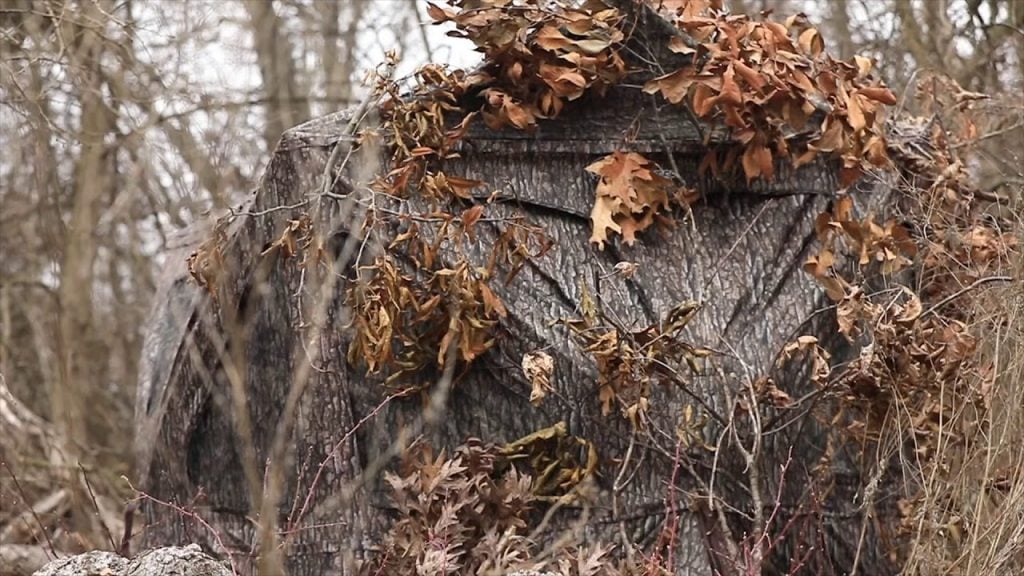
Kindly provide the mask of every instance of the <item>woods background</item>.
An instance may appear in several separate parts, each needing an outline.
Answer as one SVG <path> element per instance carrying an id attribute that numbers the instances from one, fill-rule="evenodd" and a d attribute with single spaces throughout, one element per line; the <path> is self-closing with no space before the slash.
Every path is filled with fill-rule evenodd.
<path id="1" fill-rule="evenodd" d="M 0 528 L 52 490 L 54 478 L 87 473 L 92 482 L 126 498 L 132 493 L 120 476 L 131 476 L 133 412 L 144 325 L 161 269 L 185 264 L 160 258 L 175 230 L 228 208 L 253 189 L 281 133 L 287 128 L 358 102 L 366 89 L 361 80 L 392 50 L 400 55 L 399 77 L 430 61 L 472 66 L 472 48 L 444 36 L 425 16 L 426 3 L 413 0 L 138 1 L 88 0 L 0 0 L 0 462 Z M 899 97 L 899 111 L 942 117 L 971 108 L 945 129 L 962 142 L 964 157 L 981 190 L 999 199 L 999 209 L 1015 215 L 1024 179 L 1024 0 L 834 0 L 826 4 L 793 0 L 733 0 L 727 4 L 736 12 L 771 10 L 781 16 L 804 10 L 823 32 L 829 50 L 841 59 L 860 54 L 877 59 L 876 70 Z M 20 442 L 14 431 L 32 424 L 49 430 L 47 447 Z M 1005 416 L 1009 439 L 1024 441 L 1024 411 Z M 104 543 L 70 538 L 61 547 L 84 549 Z M 95 526 L 74 526 L 67 533 L 92 534 Z M 1016 342 L 993 339 L 992 347 Z"/>

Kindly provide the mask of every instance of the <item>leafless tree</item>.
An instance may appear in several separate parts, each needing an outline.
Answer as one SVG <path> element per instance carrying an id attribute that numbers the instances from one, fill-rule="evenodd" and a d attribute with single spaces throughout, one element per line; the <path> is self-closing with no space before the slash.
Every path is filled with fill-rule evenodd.
<path id="1" fill-rule="evenodd" d="M 363 0 L 351 3 L 319 0 L 145 2 L 137 0 L 8 0 L 0 5 L 0 272 L 0 384 L 53 425 L 61 456 L 48 473 L 30 463 L 39 455 L 17 453 L 13 435 L 0 434 L 0 446 L 28 490 L 16 498 L 8 478 L 0 479 L 1 523 L 49 493 L 56 478 L 72 489 L 74 507 L 67 528 L 84 539 L 79 546 L 104 544 L 78 463 L 85 466 L 91 482 L 108 494 L 125 494 L 117 476 L 131 470 L 131 425 L 142 333 L 160 267 L 183 265 L 161 260 L 172 231 L 204 217 L 210 210 L 226 211 L 251 189 L 282 131 L 313 116 L 345 107 L 362 91 L 361 76 L 383 56 L 383 48 L 399 48 L 392 39 L 374 42 L 393 27 L 416 23 L 416 6 Z M 415 34 L 408 42 L 410 67 L 422 62 Z"/>

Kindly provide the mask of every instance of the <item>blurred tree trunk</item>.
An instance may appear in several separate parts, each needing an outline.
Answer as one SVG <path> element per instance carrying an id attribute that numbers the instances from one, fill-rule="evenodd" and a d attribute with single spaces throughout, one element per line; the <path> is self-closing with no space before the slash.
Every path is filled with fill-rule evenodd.
<path id="1" fill-rule="evenodd" d="M 293 44 L 283 23 L 275 11 L 273 2 L 269 1 L 244 2 L 248 13 L 258 65 L 263 83 L 263 93 L 266 98 L 266 125 L 264 129 L 264 138 L 268 150 L 273 150 L 284 129 L 307 121 L 311 116 L 307 89 L 298 81 L 296 63 L 293 56 Z"/>
<path id="2" fill-rule="evenodd" d="M 1012 28 L 1011 32 L 1016 32 L 1016 60 L 1018 65 L 1017 92 L 1019 94 L 1024 91 L 1024 2 L 1012 2 L 1009 7 L 1011 24 Z"/>
<path id="3" fill-rule="evenodd" d="M 81 118 L 78 138 L 81 148 L 74 170 L 72 205 L 66 232 L 61 269 L 59 296 L 61 307 L 59 327 L 60 377 L 50 395 L 53 421 L 65 442 L 69 462 L 79 463 L 85 448 L 93 445 L 87 412 L 92 402 L 97 376 L 94 342 L 98 339 L 93 319 L 94 264 L 97 256 L 96 228 L 100 218 L 102 199 L 111 192 L 114 181 L 107 139 L 114 129 L 112 114 L 103 99 L 102 62 L 104 54 L 104 24 L 113 2 L 87 3 L 79 22 L 65 21 L 62 25 L 68 27 L 65 38 L 76 38 L 69 55 L 78 75 Z M 93 534 L 88 498 L 78 480 L 78 469 L 65 471 L 74 499 L 73 526 L 81 534 Z"/>
<path id="4" fill-rule="evenodd" d="M 24 209 L 24 213 L 45 214 L 58 223 L 61 219 L 60 209 L 44 207 L 47 200 L 58 206 L 61 189 L 57 177 L 59 163 L 52 144 L 54 136 L 50 121 L 52 106 L 46 91 L 40 63 L 32 60 L 28 65 L 25 97 L 28 104 L 26 110 L 31 121 L 30 137 L 19 159 L 32 168 L 29 184 L 36 192 L 36 202 Z M 17 309 L 22 319 L 19 332 L 11 335 L 10 346 L 5 346 L 5 351 L 16 356 L 20 350 L 15 349 L 22 336 L 29 332 L 31 345 L 21 347 L 33 351 L 38 369 L 28 373 L 39 375 L 41 385 L 33 386 L 28 390 L 18 384 L 21 379 L 13 377 L 14 373 L 4 369 L 3 373 L 11 389 L 23 399 L 31 399 L 34 407 L 48 406 L 48 399 L 55 381 L 53 377 L 59 370 L 50 323 L 45 321 L 47 317 L 42 308 L 31 301 L 21 302 Z M 36 219 L 16 213 L 9 221 L 5 218 L 1 225 L 7 230 L 17 230 L 22 237 L 34 237 L 53 255 L 62 240 L 60 226 L 41 227 Z M 34 282 L 45 271 L 45 259 L 22 258 L 20 275 L 6 274 L 0 280 L 8 293 L 17 302 L 18 289 L 31 284 L 48 299 L 53 293 Z M 12 56 L 21 53 L 23 43 L 28 36 L 34 39 L 41 37 L 46 23 L 39 13 L 30 13 L 24 17 L 24 35 L 9 37 L 16 42 L 3 47 L 11 50 Z M 19 199 L 14 197 L 17 184 L 12 171 L 11 185 L 0 197 L 0 201 L 6 206 L 15 205 Z M 5 258 L 15 254 L 17 241 L 5 241 L 1 247 Z M 13 332 L 15 318 L 3 327 Z M 27 1 L 22 4 L 28 10 Z"/>
<path id="5" fill-rule="evenodd" d="M 339 110 L 353 103 L 353 76 L 356 62 L 357 34 L 367 6 L 367 0 L 353 0 L 347 3 L 348 9 L 347 23 L 343 31 L 340 26 L 342 3 L 331 0 L 317 0 L 315 4 L 320 20 L 323 39 L 322 64 L 325 73 L 324 86 L 327 113 Z"/>
<path id="6" fill-rule="evenodd" d="M 933 70 L 944 69 L 955 76 L 959 71 L 953 68 L 958 64 L 952 59 L 954 47 L 950 41 L 949 21 L 945 12 L 948 8 L 946 0 L 933 0 L 920 12 L 916 10 L 912 0 L 893 0 L 893 10 L 900 22 L 901 40 L 919 68 L 929 68 Z"/>
<path id="7" fill-rule="evenodd" d="M 844 59 L 848 59 L 853 57 L 855 52 L 854 43 L 852 38 L 853 30 L 851 27 L 849 12 L 848 0 L 833 0 L 829 5 L 829 12 L 831 27 L 831 33 L 827 36 L 835 47 L 836 55 Z"/>

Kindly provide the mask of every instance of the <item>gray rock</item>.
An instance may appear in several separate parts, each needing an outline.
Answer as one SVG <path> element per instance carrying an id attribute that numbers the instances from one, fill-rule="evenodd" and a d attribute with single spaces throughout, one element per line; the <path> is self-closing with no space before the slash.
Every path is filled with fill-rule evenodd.
<path id="1" fill-rule="evenodd" d="M 232 576 L 230 570 L 218 561 L 205 554 L 197 544 L 191 544 L 184 547 L 174 547 L 158 548 L 145 552 L 130 560 L 109 552 L 90 552 L 72 557 L 60 559 L 51 562 L 36 572 L 33 576 Z"/>
<path id="2" fill-rule="evenodd" d="M 111 552 L 99 551 L 93 551 L 70 557 L 53 560 L 35 572 L 32 576 L 123 576 L 129 562 L 128 560 Z"/>

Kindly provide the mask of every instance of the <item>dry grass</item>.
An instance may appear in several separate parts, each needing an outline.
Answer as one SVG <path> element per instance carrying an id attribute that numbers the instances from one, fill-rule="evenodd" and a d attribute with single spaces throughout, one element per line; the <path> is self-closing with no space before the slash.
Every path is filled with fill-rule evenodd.
<path id="1" fill-rule="evenodd" d="M 952 418 L 936 423 L 936 456 L 922 466 L 920 461 L 904 461 L 904 474 L 921 488 L 913 507 L 915 513 L 908 518 L 911 544 L 904 574 L 935 574 L 982 575 L 1021 573 L 1024 569 L 1024 337 L 1024 283 L 1018 279 L 1010 285 L 993 289 L 974 301 L 978 318 L 974 327 L 981 344 L 979 365 L 985 368 L 971 379 L 975 389 L 962 392 L 983 395 L 982 408 L 963 400 L 956 391 L 948 391 L 953 402 L 961 401 Z M 1023 263 L 1019 261 L 1012 264 L 1018 278 Z"/>

